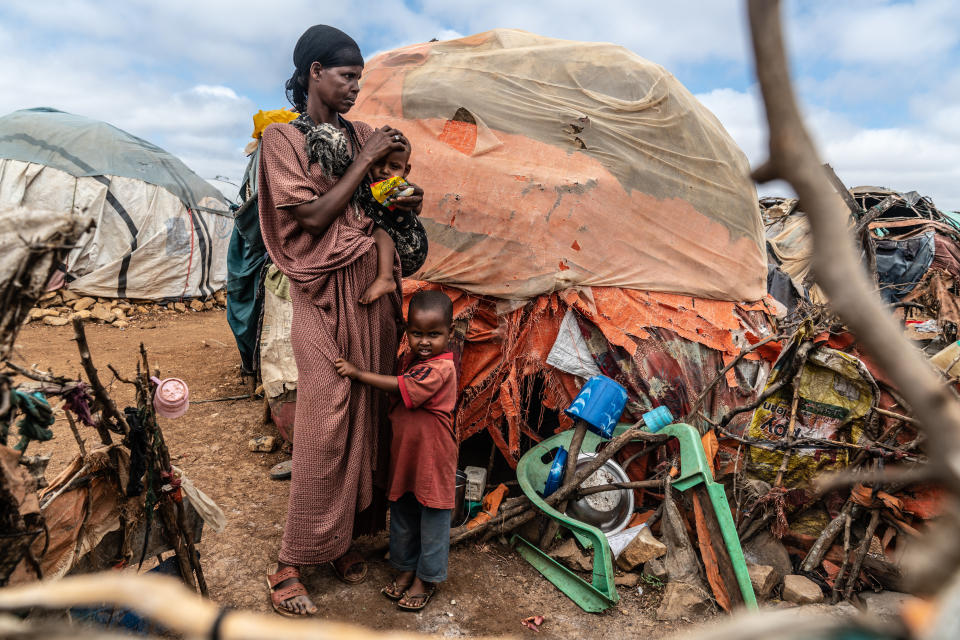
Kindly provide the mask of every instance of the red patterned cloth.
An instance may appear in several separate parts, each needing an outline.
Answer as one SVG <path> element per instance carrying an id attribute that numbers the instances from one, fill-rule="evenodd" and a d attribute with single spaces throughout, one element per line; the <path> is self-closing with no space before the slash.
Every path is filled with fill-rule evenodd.
<path id="1" fill-rule="evenodd" d="M 458 446 L 453 425 L 453 415 L 457 394 L 457 377 L 453 354 L 448 352 L 426 360 L 413 362 L 398 378 L 401 401 L 396 404 L 390 414 L 393 435 L 392 439 L 388 499 L 394 502 L 407 492 L 413 493 L 419 503 L 427 507 L 439 509 L 450 509 L 454 507 Z"/>
<path id="2" fill-rule="evenodd" d="M 383 456 L 386 448 L 378 446 L 384 431 L 385 395 L 365 385 L 355 384 L 337 374 L 332 362 L 341 355 L 363 369 L 386 374 L 394 372 L 400 300 L 398 292 L 384 297 L 369 305 L 359 305 L 358 298 L 377 276 L 377 252 L 371 236 L 373 223 L 351 204 L 320 237 L 304 231 L 287 208 L 314 200 L 331 188 L 336 181 L 320 174 L 318 165 L 309 166 L 302 133 L 290 124 L 272 124 L 263 133 L 258 181 L 261 230 L 270 258 L 289 279 L 293 311 L 291 342 L 299 373 L 294 436 L 293 470 L 287 517 L 279 559 L 286 564 L 307 565 L 333 560 L 344 554 L 351 544 L 356 514 L 372 504 L 374 493 L 374 471 L 384 472 Z M 354 123 L 361 145 L 373 130 L 363 123 Z M 394 268 L 399 287 L 399 264 Z"/>

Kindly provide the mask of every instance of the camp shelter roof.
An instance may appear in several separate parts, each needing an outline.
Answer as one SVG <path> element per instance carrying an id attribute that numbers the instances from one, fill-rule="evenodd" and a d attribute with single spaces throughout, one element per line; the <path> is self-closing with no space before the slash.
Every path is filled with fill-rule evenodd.
<path id="1" fill-rule="evenodd" d="M 16 111 L 0 118 L 0 158 L 36 163 L 57 168 L 75 177 L 102 176 L 114 176 L 138 179 L 163 188 L 176 196 L 190 209 L 199 209 L 204 198 L 211 197 L 220 202 L 226 201 L 219 191 L 197 175 L 180 160 L 157 146 L 107 123 L 49 108 L 42 107 Z"/>
<path id="2" fill-rule="evenodd" d="M 413 144 L 411 180 L 424 188 L 426 195 L 422 218 L 430 239 L 430 254 L 418 278 L 457 287 L 472 293 L 521 300 L 573 286 L 607 286 L 678 293 L 723 300 L 758 300 L 765 295 L 766 268 L 762 225 L 746 158 L 716 118 L 670 73 L 624 48 L 608 44 L 557 40 L 519 31 L 501 29 L 450 41 L 413 45 L 378 55 L 366 64 L 359 100 L 349 116 L 375 126 L 387 124 L 400 128 Z"/>

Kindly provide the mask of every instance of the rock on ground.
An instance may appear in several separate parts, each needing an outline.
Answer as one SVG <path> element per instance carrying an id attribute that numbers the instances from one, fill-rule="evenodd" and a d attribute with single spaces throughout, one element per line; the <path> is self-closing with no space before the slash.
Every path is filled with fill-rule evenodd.
<path id="1" fill-rule="evenodd" d="M 659 580 L 662 582 L 667 582 L 668 578 L 668 573 L 666 568 L 661 559 L 657 558 L 650 560 L 644 564 L 643 570 L 643 574 L 650 576 Z"/>
<path id="2" fill-rule="evenodd" d="M 592 559 L 587 556 L 582 552 L 573 538 L 569 538 L 553 550 L 549 555 L 558 561 L 574 570 L 587 571 L 592 571 L 593 567 Z"/>
<path id="3" fill-rule="evenodd" d="M 666 546 L 654 537 L 649 527 L 642 527 L 638 533 L 617 558 L 617 565 L 627 572 L 652 559 L 664 556 L 667 552 Z"/>
<path id="4" fill-rule="evenodd" d="M 818 585 L 806 577 L 797 575 L 787 575 L 784 579 L 783 591 L 782 596 L 784 601 L 801 605 L 818 603 L 823 601 L 824 597 L 823 593 Z"/>
<path id="5" fill-rule="evenodd" d="M 743 544 L 743 550 L 746 561 L 753 564 L 771 566 L 776 570 L 778 584 L 787 575 L 793 573 L 793 566 L 785 546 L 768 531 L 762 531 Z"/>
<path id="6" fill-rule="evenodd" d="M 777 570 L 768 565 L 757 565 L 748 562 L 747 565 L 748 570 L 755 594 L 759 598 L 766 599 L 779 583 Z"/>
<path id="7" fill-rule="evenodd" d="M 631 588 L 637 586 L 640 580 L 640 576 L 635 573 L 630 572 L 615 576 L 614 580 L 615 586 L 619 586 Z"/>
<path id="8" fill-rule="evenodd" d="M 679 620 L 683 618 L 692 619 L 705 614 L 712 610 L 713 606 L 710 595 L 699 587 L 682 582 L 669 582 L 665 589 L 662 602 L 657 612 L 657 619 L 663 621 Z"/>

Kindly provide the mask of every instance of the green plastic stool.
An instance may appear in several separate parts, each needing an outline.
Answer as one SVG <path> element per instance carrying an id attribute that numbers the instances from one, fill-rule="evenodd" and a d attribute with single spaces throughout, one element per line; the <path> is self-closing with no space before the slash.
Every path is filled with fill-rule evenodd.
<path id="1" fill-rule="evenodd" d="M 523 558 L 586 612 L 601 612 L 617 603 L 619 599 L 614 583 L 613 557 L 605 534 L 597 528 L 561 513 L 546 503 L 541 494 L 544 488 L 552 460 L 551 452 L 560 446 L 567 447 L 574 432 L 570 429 L 546 439 L 529 450 L 518 463 L 517 472 L 519 486 L 526 496 L 541 511 L 572 532 L 583 545 L 594 550 L 592 582 L 588 582 L 546 554 L 534 544 L 515 534 L 511 541 Z M 704 483 L 717 518 L 743 600 L 748 609 L 757 609 L 756 600 L 730 510 L 722 485 L 714 482 L 698 431 L 687 424 L 671 424 L 658 432 L 678 439 L 681 452 L 681 467 L 679 475 L 673 481 L 673 488 L 684 491 Z M 602 441 L 600 436 L 587 432 L 580 452 L 595 453 Z M 620 434 L 632 425 L 620 424 L 614 434 Z M 551 458 L 546 463 L 542 458 Z"/>

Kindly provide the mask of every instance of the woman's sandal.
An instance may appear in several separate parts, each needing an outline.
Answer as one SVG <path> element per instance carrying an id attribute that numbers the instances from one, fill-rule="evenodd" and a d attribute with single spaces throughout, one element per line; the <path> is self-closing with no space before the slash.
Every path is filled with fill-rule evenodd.
<path id="1" fill-rule="evenodd" d="M 397 603 L 397 607 L 402 610 L 415 612 L 423 610 L 437 590 L 437 584 L 431 584 L 426 592 L 419 594 L 411 594 L 406 591 Z M 418 604 L 409 605 L 402 602 L 405 600 L 415 600 Z"/>
<path id="2" fill-rule="evenodd" d="M 271 604 L 275 612 L 286 617 L 306 617 L 313 614 L 307 613 L 297 613 L 282 605 L 283 603 L 299 596 L 305 596 L 309 601 L 309 595 L 301 580 L 298 568 L 291 566 L 287 566 L 272 574 L 267 574 L 267 584 L 270 591 Z M 277 588 L 280 583 L 293 578 L 297 581 L 283 587 Z"/>
<path id="3" fill-rule="evenodd" d="M 338 559 L 330 562 L 335 575 L 342 581 L 348 584 L 358 584 L 362 582 L 367 578 L 368 568 L 366 561 L 357 551 L 351 549 Z M 359 575 L 351 575 L 351 569 L 360 566 Z"/>

